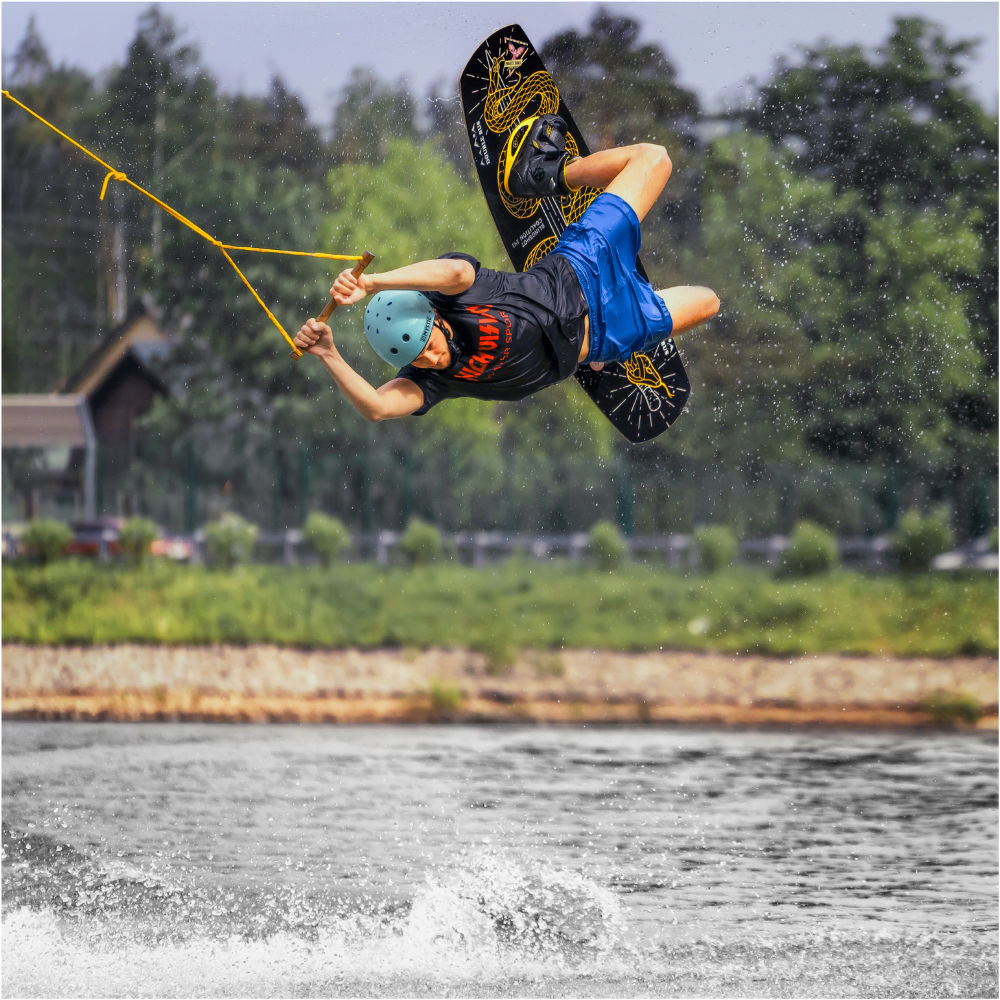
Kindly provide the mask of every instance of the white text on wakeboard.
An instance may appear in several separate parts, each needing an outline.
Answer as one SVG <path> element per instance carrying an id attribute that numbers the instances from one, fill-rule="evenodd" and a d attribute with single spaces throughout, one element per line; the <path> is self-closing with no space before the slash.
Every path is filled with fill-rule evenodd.
<path id="1" fill-rule="evenodd" d="M 483 133 L 483 122 L 480 120 L 475 123 L 470 135 L 473 153 L 478 165 L 484 167 L 491 165 L 491 158 L 487 146 L 486 139 Z"/>
<path id="2" fill-rule="evenodd" d="M 542 219 L 536 219 L 533 224 L 510 243 L 513 249 L 521 249 L 533 243 L 538 235 L 544 230 L 544 224 Z"/>

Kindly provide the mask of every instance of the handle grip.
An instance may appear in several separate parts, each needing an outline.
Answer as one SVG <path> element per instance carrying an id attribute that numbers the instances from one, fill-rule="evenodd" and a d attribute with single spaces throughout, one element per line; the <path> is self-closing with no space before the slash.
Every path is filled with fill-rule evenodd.
<path id="1" fill-rule="evenodd" d="M 352 274 L 358 278 L 374 259 L 374 254 L 369 251 L 365 251 L 361 258 L 352 270 Z M 327 304 L 317 317 L 319 321 L 325 323 L 330 317 L 337 307 L 335 300 L 331 297 Z M 291 355 L 296 360 L 302 356 L 302 352 L 298 352 Z"/>
<path id="2" fill-rule="evenodd" d="M 352 270 L 353 277 L 359 277 L 374 259 L 374 255 L 370 251 L 365 251 L 361 259 Z M 332 297 L 317 318 L 324 323 L 328 320 L 337 306 Z"/>

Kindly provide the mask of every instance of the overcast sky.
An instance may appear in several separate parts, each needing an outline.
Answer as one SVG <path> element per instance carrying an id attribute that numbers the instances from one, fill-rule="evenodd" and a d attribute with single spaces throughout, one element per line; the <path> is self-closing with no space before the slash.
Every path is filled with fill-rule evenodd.
<path id="1" fill-rule="evenodd" d="M 229 93 L 263 94 L 275 73 L 307 104 L 315 124 L 327 126 L 336 95 L 355 66 L 368 66 L 387 82 L 405 77 L 418 98 L 438 81 L 457 94 L 457 78 L 476 45 L 498 27 L 518 21 L 537 45 L 564 28 L 586 29 L 599 4 L 587 2 L 430 2 L 412 3 L 352 2 L 166 2 L 158 5 L 181 29 L 182 39 L 198 45 L 203 64 Z M 748 80 L 768 80 L 778 56 L 795 57 L 798 47 L 823 41 L 876 47 L 888 38 L 894 16 L 918 15 L 944 26 L 949 40 L 983 38 L 977 58 L 969 62 L 967 84 L 990 110 L 996 110 L 998 95 L 998 4 L 994 2 L 917 3 L 789 2 L 776 3 L 738 2 L 630 2 L 606 4 L 642 24 L 641 42 L 659 44 L 676 66 L 680 83 L 696 91 L 708 111 L 737 104 Z M 2 49 L 5 62 L 23 36 L 31 16 L 55 63 L 77 66 L 94 75 L 122 61 L 147 2 L 2 2 Z"/>

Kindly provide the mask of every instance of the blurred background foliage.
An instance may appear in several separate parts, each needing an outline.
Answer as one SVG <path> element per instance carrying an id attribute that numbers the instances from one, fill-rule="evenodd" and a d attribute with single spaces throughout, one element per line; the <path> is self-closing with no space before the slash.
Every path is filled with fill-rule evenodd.
<path id="1" fill-rule="evenodd" d="M 639 44 L 640 23 L 603 9 L 585 32 L 570 31 L 542 41 L 541 52 L 593 148 L 634 141 L 665 142 L 675 163 L 672 182 L 644 226 L 643 258 L 654 285 L 708 284 L 724 304 L 717 320 L 679 339 L 694 388 L 688 412 L 671 432 L 642 447 L 622 441 L 572 381 L 517 404 L 454 401 L 421 418 L 370 426 L 349 407 L 310 358 L 293 364 L 287 347 L 217 251 L 122 184 L 99 202 L 99 168 L 9 102 L 3 105 L 3 392 L 49 392 L 67 378 L 111 328 L 122 297 L 149 296 L 176 342 L 162 372 L 171 392 L 142 422 L 127 489 L 104 499 L 107 514 L 145 514 L 169 530 L 192 529 L 228 511 L 266 529 L 302 526 L 311 510 L 334 515 L 354 529 L 401 528 L 417 517 L 443 529 L 582 530 L 609 518 L 626 534 L 669 533 L 717 522 L 743 535 L 788 530 L 802 518 L 842 535 L 893 531 L 905 508 L 946 509 L 959 539 L 982 535 L 995 524 L 997 446 L 997 120 L 963 86 L 962 56 L 973 46 L 920 19 L 902 19 L 879 46 L 810 49 L 782 63 L 742 108 L 710 116 L 678 82 L 668 54 L 656 44 Z M 171 20 L 153 7 L 140 19 L 125 61 L 97 79 L 51 63 L 42 40 L 30 29 L 7 66 L 6 89 L 225 242 L 347 253 L 373 249 L 380 270 L 459 248 L 491 267 L 509 267 L 477 185 L 455 95 L 418 95 L 359 66 L 324 123 L 310 122 L 303 103 L 275 76 L 265 97 L 224 94 Z M 328 262 L 245 254 L 238 263 L 290 331 L 324 304 L 332 275 Z M 391 374 L 363 345 L 360 310 L 339 310 L 333 321 L 342 351 L 376 383 Z"/>

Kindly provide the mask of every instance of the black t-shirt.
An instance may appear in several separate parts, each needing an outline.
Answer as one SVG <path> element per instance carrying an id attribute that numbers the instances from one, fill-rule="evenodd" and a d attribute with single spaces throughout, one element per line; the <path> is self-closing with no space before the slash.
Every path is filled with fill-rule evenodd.
<path id="1" fill-rule="evenodd" d="M 436 292 L 425 293 L 433 307 L 450 323 L 454 333 L 452 364 L 446 369 L 420 369 L 408 364 L 397 375 L 415 382 L 423 392 L 424 402 L 414 415 L 422 415 L 443 399 L 466 396 L 487 400 L 517 400 L 566 378 L 575 371 L 584 334 L 584 319 L 588 312 L 574 271 L 566 258 L 553 253 L 525 272 L 517 273 L 496 271 L 481 266 L 478 260 L 466 254 L 454 252 L 442 255 L 442 259 L 465 259 L 476 268 L 476 280 L 466 292 L 452 296 Z"/>

